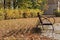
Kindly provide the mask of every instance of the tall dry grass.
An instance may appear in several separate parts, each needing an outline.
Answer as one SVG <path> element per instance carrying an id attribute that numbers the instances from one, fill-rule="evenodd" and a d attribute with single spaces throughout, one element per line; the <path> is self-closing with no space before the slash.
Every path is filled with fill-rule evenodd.
<path id="1" fill-rule="evenodd" d="M 24 33 L 23 29 L 24 30 L 25 28 L 25 30 L 29 28 L 30 29 L 34 27 L 36 27 L 36 26 L 38 23 L 38 18 L 24 18 L 22 19 L 18 19 L 8 20 L 4 20 L 0 21 L 0 37 L 4 35 L 13 30 L 17 31 L 16 30 L 18 31 L 19 30 L 21 29 Z"/>

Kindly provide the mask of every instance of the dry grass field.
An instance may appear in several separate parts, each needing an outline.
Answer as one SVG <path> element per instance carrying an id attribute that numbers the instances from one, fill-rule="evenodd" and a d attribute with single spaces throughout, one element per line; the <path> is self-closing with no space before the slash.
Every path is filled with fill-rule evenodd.
<path id="1" fill-rule="evenodd" d="M 47 37 L 41 37 L 40 34 L 31 34 L 31 33 L 26 33 L 26 34 L 23 34 L 23 33 L 25 33 L 25 31 L 26 29 L 32 29 L 33 27 L 36 27 L 36 25 L 38 25 L 39 19 L 38 18 L 22 18 L 22 19 L 2 20 L 2 21 L 0 21 L 0 40 L 53 40 Z M 18 30 L 20 30 L 21 28 L 22 32 L 23 32 L 22 34 L 20 34 L 21 33 L 21 31 L 18 32 Z M 12 34 L 11 35 L 9 35 L 10 30 Z M 15 34 L 16 32 L 18 32 L 17 34 Z M 9 35 L 9 36 L 6 36 L 6 35 Z M 14 32 L 14 35 L 13 32 Z M 12 34 L 13 34 L 13 35 Z M 6 36 L 6 37 L 5 36 Z M 26 39 L 25 39 L 26 38 Z"/>
<path id="2" fill-rule="evenodd" d="M 38 18 L 25 18 L 27 19 L 23 18 L 21 19 L 16 19 L 8 20 L 4 20 L 0 21 L 0 37 L 9 32 L 9 31 L 22 29 L 26 29 L 34 27 L 38 24 Z"/>

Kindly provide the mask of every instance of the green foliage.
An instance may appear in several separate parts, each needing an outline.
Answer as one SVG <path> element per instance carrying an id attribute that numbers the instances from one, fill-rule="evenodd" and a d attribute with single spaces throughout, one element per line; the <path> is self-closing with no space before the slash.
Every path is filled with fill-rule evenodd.
<path id="1" fill-rule="evenodd" d="M 23 9 L 27 8 L 32 9 L 39 9 L 43 10 L 46 6 L 45 5 L 47 4 L 47 0 L 17 0 L 18 2 L 18 6 Z"/>
<path id="2" fill-rule="evenodd" d="M 43 11 L 42 11 L 38 9 L 19 9 L 19 10 L 23 17 L 23 13 L 26 13 L 26 16 L 27 18 L 32 17 L 37 17 L 37 13 L 40 12 L 38 13 L 43 14 Z"/>
<path id="3" fill-rule="evenodd" d="M 20 9 L 26 9 L 27 8 L 27 9 L 41 9 L 41 10 L 44 10 L 45 7 L 46 7 L 46 4 L 47 4 L 47 0 L 5 0 L 5 7 L 10 9 L 10 10 L 11 6 L 13 7 L 14 9 L 17 8 L 17 5 Z M 11 2 L 11 1 L 13 1 Z M 12 3 L 12 2 L 14 2 Z M 1 6 L 2 6 L 2 5 Z M 13 6 L 12 5 L 13 5 Z"/>
<path id="4" fill-rule="evenodd" d="M 0 9 L 0 20 L 3 20 L 4 18 L 4 10 L 2 9 Z"/>
<path id="5" fill-rule="evenodd" d="M 4 10 L 5 9 L 0 9 L 0 18 L 4 19 L 5 18 L 10 19 L 23 18 L 23 13 L 26 13 L 25 17 L 26 15 L 26 18 L 35 17 L 37 17 L 37 13 L 40 12 L 38 13 L 43 14 L 44 11 L 47 5 L 47 1 L 45 0 L 16 0 L 18 1 L 14 0 L 13 0 L 13 4 L 14 9 L 11 9 L 11 7 L 12 5 L 10 4 L 11 0 L 6 0 L 6 4 L 5 7 L 8 7 Z M 17 5 L 19 7 L 20 8 L 16 9 Z M 7 10 L 7 8 L 8 8 L 8 9 Z M 6 15 L 5 16 L 5 14 L 6 14 Z"/>
<path id="6" fill-rule="evenodd" d="M 56 16 L 56 17 L 60 17 L 60 10 L 55 10 L 54 13 Z"/>
<path id="7" fill-rule="evenodd" d="M 26 15 L 25 14 L 26 18 L 37 17 L 37 13 L 40 12 L 38 13 L 43 14 L 44 11 L 42 11 L 38 9 L 7 9 L 3 10 L 5 9 L 0 9 L 0 20 L 7 19 L 14 19 L 23 18 L 24 17 L 23 13 L 27 14 Z"/>
<path id="8" fill-rule="evenodd" d="M 31 0 L 17 0 L 18 4 L 18 7 L 22 9 L 29 8 L 33 7 L 32 6 L 32 4 Z"/>
<path id="9" fill-rule="evenodd" d="M 37 13 L 40 12 L 38 13 L 43 14 L 43 11 L 42 11 L 38 9 L 14 9 L 16 10 L 12 9 L 6 9 L 5 12 L 6 15 L 5 16 L 3 15 L 5 14 L 3 13 L 4 14 L 0 14 L 1 16 L 4 16 L 5 19 L 5 17 L 6 16 L 7 18 L 6 19 L 13 19 L 24 18 L 24 17 L 23 13 L 27 14 L 25 16 L 26 18 L 37 17 Z M 1 10 L 1 12 L 2 12 L 2 11 Z"/>

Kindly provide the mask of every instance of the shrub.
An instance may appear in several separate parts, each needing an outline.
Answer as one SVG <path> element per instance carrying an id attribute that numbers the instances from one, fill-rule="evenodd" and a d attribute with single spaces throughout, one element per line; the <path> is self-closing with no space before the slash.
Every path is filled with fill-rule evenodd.
<path id="1" fill-rule="evenodd" d="M 54 13 L 56 16 L 56 17 L 60 17 L 60 10 L 55 10 Z"/>
<path id="2" fill-rule="evenodd" d="M 4 9 L 0 9 L 0 20 L 3 20 L 4 18 Z"/>
<path id="3" fill-rule="evenodd" d="M 43 11 L 42 11 L 38 9 L 25 9 L 24 8 L 23 13 L 26 13 L 26 16 L 27 18 L 32 17 L 36 17 L 38 12 L 41 14 L 43 14 Z"/>
<path id="4" fill-rule="evenodd" d="M 15 17 L 14 12 L 13 14 L 14 10 L 10 9 L 6 9 L 7 19 L 10 19 Z"/>
<path id="5" fill-rule="evenodd" d="M 24 17 L 23 13 L 27 13 L 25 15 L 26 18 L 35 17 L 37 17 L 37 13 L 40 12 L 38 13 L 43 14 L 43 11 L 42 11 L 38 9 L 7 9 L 3 10 L 5 9 L 0 9 L 0 19 L 15 19 L 20 18 L 24 18 Z"/>
<path id="6" fill-rule="evenodd" d="M 31 12 L 33 15 L 33 17 L 37 17 L 37 13 L 39 12 L 41 16 L 43 13 L 44 12 L 38 9 L 32 9 Z"/>
<path id="7" fill-rule="evenodd" d="M 22 16 L 23 18 L 23 13 L 26 13 L 25 17 L 26 15 L 26 18 L 32 17 L 36 17 L 38 12 L 41 14 L 43 14 L 43 11 L 42 11 L 38 9 L 20 9 L 18 10 L 21 18 Z"/>

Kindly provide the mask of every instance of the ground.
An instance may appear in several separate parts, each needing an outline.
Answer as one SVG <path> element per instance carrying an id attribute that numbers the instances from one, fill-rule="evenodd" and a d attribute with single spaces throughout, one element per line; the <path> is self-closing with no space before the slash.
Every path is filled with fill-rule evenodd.
<path id="1" fill-rule="evenodd" d="M 42 35 L 42 37 L 41 37 L 41 34 L 32 34 L 30 32 L 27 35 L 26 34 L 23 34 L 23 33 L 25 33 L 25 31 L 26 29 L 30 29 L 31 30 L 33 28 L 36 27 L 38 24 L 39 23 L 39 19 L 38 18 L 22 18 L 22 19 L 2 20 L 2 21 L 0 21 L 0 39 L 2 39 L 5 38 L 5 40 L 11 39 L 10 40 L 15 39 L 17 37 L 17 40 L 18 38 L 22 37 L 22 39 L 21 40 L 23 40 L 23 38 L 29 38 L 29 40 L 31 40 L 34 39 L 35 40 L 35 36 L 37 38 L 37 40 L 51 40 L 52 38 L 50 38 Z M 17 35 L 14 35 L 15 33 L 12 32 L 16 32 L 21 29 L 21 28 L 22 32 L 20 30 Z M 12 33 L 10 36 L 7 36 L 7 37 L 1 37 L 5 35 L 6 36 L 6 35 L 9 35 L 9 34 Z M 7 34 L 7 33 L 9 33 Z M 10 31 L 11 31 L 11 32 Z M 9 32 L 10 32 L 10 33 Z M 23 33 L 22 33 L 23 32 Z M 22 33 L 22 34 L 21 33 Z M 13 34 L 13 35 L 12 35 Z M 14 35 L 14 36 L 13 35 Z M 28 40 L 28 39 L 27 40 Z"/>

